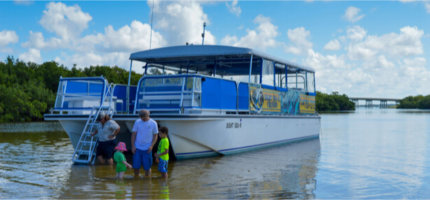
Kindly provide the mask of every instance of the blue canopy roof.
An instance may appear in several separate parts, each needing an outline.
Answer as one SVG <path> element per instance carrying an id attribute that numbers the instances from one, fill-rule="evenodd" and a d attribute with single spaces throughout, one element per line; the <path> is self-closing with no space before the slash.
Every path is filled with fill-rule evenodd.
<path id="1" fill-rule="evenodd" d="M 227 46 L 215 45 L 189 45 L 185 46 L 174 46 L 148 50 L 136 52 L 130 55 L 130 60 L 136 60 L 151 63 L 157 63 L 162 64 L 178 62 L 182 61 L 184 62 L 194 60 L 199 60 L 200 62 L 213 60 L 214 59 L 221 60 L 227 58 L 232 59 L 247 59 L 249 64 L 250 55 L 253 55 L 254 59 L 259 57 L 274 61 L 278 63 L 284 64 L 291 67 L 302 69 L 308 71 L 314 72 L 313 68 L 306 67 L 291 63 L 282 59 L 276 58 L 249 48 Z"/>

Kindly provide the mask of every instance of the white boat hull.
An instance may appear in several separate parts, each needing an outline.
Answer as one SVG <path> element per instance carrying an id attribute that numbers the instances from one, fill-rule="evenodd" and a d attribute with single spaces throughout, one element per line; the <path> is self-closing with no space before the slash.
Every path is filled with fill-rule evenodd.
<path id="1" fill-rule="evenodd" d="M 230 117 L 226 116 L 210 117 L 154 117 L 161 126 L 165 126 L 169 128 L 169 137 L 172 149 L 177 159 L 182 159 L 211 156 L 216 155 L 227 155 L 291 142 L 319 137 L 320 127 L 320 116 L 292 116 L 284 117 L 258 116 Z M 78 141 L 86 120 L 70 119 L 60 119 L 61 124 L 69 136 L 74 148 Z M 122 139 L 129 145 L 130 143 L 130 131 L 133 125 L 135 119 L 114 119 L 120 124 L 121 128 Z"/>

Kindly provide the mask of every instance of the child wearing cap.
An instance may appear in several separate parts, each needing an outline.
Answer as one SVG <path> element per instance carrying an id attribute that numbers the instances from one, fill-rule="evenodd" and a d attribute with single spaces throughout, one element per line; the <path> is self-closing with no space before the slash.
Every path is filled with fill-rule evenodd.
<path id="1" fill-rule="evenodd" d="M 116 177 L 120 179 L 123 179 L 124 174 L 127 168 L 132 168 L 132 166 L 128 163 L 127 162 L 124 154 L 122 153 L 126 151 L 127 151 L 126 146 L 124 142 L 119 142 L 117 146 L 115 148 L 116 152 L 114 154 L 114 160 L 117 164 L 116 169 Z"/>
<path id="2" fill-rule="evenodd" d="M 167 171 L 169 156 L 169 141 L 167 137 L 168 133 L 168 128 L 166 127 L 161 127 L 159 130 L 159 134 L 160 140 L 157 151 L 158 152 L 153 155 L 156 157 L 156 162 L 158 162 L 158 169 L 162 175 L 163 178 L 167 178 L 168 176 Z"/>

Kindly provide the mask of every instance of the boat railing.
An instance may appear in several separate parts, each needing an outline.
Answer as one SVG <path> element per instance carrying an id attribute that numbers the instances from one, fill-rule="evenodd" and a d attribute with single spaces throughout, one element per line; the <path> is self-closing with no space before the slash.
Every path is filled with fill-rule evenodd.
<path id="1" fill-rule="evenodd" d="M 115 108 L 118 98 L 114 95 L 114 91 L 116 88 L 116 86 L 112 84 L 109 85 L 106 79 L 102 77 L 72 78 L 64 78 L 60 77 L 56 100 L 53 109 L 51 109 L 51 114 L 90 114 L 91 110 L 95 107 L 107 106 L 111 107 L 115 112 Z"/>
<path id="2" fill-rule="evenodd" d="M 147 76 L 142 78 L 139 82 L 139 86 L 136 97 L 137 101 L 135 102 L 136 112 L 143 109 L 150 110 L 154 112 L 171 113 L 183 113 L 185 109 L 192 109 L 201 108 L 201 76 L 180 75 L 176 76 L 172 76 Z"/>

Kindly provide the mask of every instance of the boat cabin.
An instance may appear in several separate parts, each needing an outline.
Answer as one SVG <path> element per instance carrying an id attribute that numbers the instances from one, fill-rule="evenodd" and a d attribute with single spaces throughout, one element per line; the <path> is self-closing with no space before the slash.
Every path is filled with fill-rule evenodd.
<path id="1" fill-rule="evenodd" d="M 152 114 L 257 114 L 285 115 L 315 114 L 315 74 L 313 69 L 278 59 L 248 48 L 212 45 L 190 45 L 168 47 L 142 51 L 130 54 L 131 63 L 129 67 L 138 65 L 144 67 L 144 73 L 137 86 L 114 84 L 109 84 L 105 78 L 101 77 L 77 78 L 60 78 L 56 101 L 53 111 L 62 114 L 89 114 L 93 108 L 101 106 L 108 107 L 116 114 L 135 114 L 140 110 L 145 109 L 150 110 Z"/>
<path id="2" fill-rule="evenodd" d="M 207 45 L 192 45 L 190 46 L 176 46 L 143 51 L 131 54 L 130 58 L 131 62 L 141 62 L 141 66 L 144 66 L 144 74 L 138 83 L 135 101 L 135 112 L 144 109 L 149 110 L 153 113 L 206 114 L 315 114 L 315 75 L 313 69 L 293 64 L 247 48 Z"/>

